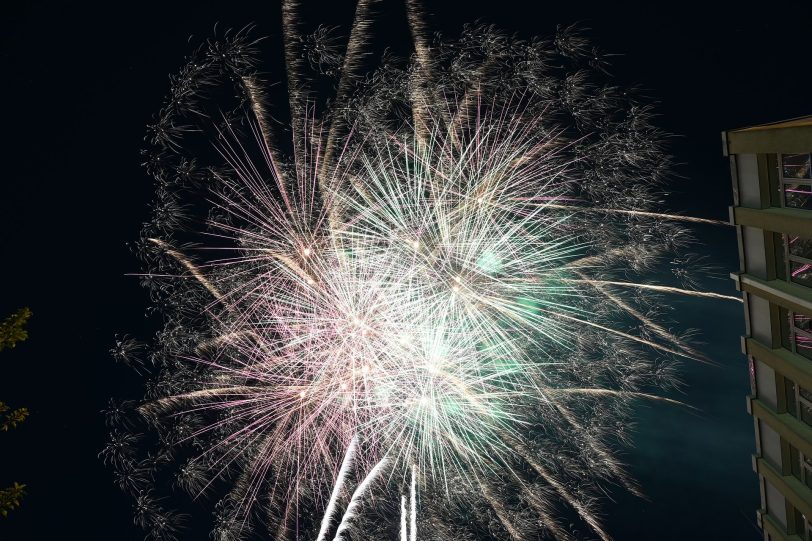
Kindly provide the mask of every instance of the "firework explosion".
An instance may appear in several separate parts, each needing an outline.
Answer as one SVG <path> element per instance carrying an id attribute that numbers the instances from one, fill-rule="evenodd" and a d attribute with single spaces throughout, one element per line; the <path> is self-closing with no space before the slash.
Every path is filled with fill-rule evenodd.
<path id="1" fill-rule="evenodd" d="M 720 295 L 649 282 L 645 277 L 666 266 L 689 283 L 697 260 L 684 252 L 692 238 L 680 224 L 698 220 L 660 213 L 658 188 L 670 164 L 661 147 L 662 135 L 648 123 L 649 111 L 622 90 L 605 84 L 603 55 L 571 29 L 560 29 L 553 41 L 522 41 L 483 27 L 468 27 L 457 41 L 428 40 L 419 9 L 406 2 L 415 55 L 403 61 L 384 54 L 375 70 L 361 67 L 371 23 L 369 2 L 360 1 L 347 43 L 325 27 L 300 40 L 296 3 L 282 4 L 290 120 L 286 129 L 268 113 L 267 82 L 259 74 L 259 43 L 243 31 L 205 42 L 172 80 L 171 94 L 151 130 L 147 167 L 158 183 L 153 220 L 146 224 L 138 247 L 147 269 L 141 278 L 165 324 L 149 347 L 127 336 L 117 340 L 114 357 L 150 377 L 143 401 L 111 404 L 106 417 L 113 429 L 102 458 L 114 467 L 117 485 L 134 496 L 135 521 L 155 540 L 176 537 L 186 516 L 174 509 L 182 491 L 197 500 L 215 501 L 212 539 L 462 539 L 609 538 L 595 509 L 599 497 L 613 483 L 640 492 L 615 456 L 629 434 L 631 404 L 673 384 L 676 361 L 702 356 L 662 324 L 663 294 Z M 333 98 L 322 104 L 307 84 L 317 77 L 333 82 Z M 307 64 L 318 73 L 304 77 Z"/>

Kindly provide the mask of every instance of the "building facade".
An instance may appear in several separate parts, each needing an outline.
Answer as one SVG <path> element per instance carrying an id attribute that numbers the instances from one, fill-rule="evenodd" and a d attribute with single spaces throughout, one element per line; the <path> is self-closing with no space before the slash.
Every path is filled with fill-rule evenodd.
<path id="1" fill-rule="evenodd" d="M 732 275 L 743 297 L 746 329 L 741 346 L 748 359 L 752 393 L 747 399 L 747 408 L 754 420 L 756 448 L 752 463 L 760 484 L 761 504 L 756 516 L 767 541 L 800 540 L 812 541 L 812 311 L 812 117 L 722 132 L 724 152 L 730 159 L 734 204 L 730 211 L 732 224 L 736 226 L 741 270 Z"/>

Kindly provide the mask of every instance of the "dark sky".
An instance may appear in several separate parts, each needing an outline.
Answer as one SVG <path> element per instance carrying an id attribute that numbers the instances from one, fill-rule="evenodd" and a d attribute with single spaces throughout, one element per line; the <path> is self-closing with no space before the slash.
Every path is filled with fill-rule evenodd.
<path id="1" fill-rule="evenodd" d="M 273 0 L 256 10 L 238 2 L 200 3 L 166 1 L 105 7 L 29 3 L 26 8 L 3 8 L 0 57 L 2 64 L 2 168 L 0 172 L 0 241 L 2 245 L 0 315 L 28 304 L 33 310 L 29 341 L 0 356 L 0 399 L 30 408 L 32 417 L 16 431 L 0 435 L 0 486 L 15 480 L 27 483 L 30 491 L 22 508 L 0 523 L 0 539 L 143 539 L 141 531 L 132 526 L 130 503 L 118 490 L 96 456 L 107 432 L 99 413 L 110 396 L 138 397 L 138 379 L 106 355 L 116 332 L 149 332 L 143 316 L 148 300 L 135 279 L 124 275 L 141 270 L 125 244 L 136 239 L 152 193 L 152 182 L 139 164 L 144 128 L 168 89 L 168 75 L 182 65 L 189 35 L 209 36 L 216 22 L 225 27 L 257 23 L 257 34 L 279 37 L 279 8 Z M 453 35 L 466 23 L 479 19 L 525 35 L 551 36 L 557 24 L 580 23 L 594 43 L 614 54 L 612 72 L 620 85 L 640 87 L 658 106 L 657 126 L 677 135 L 669 144 L 678 164 L 669 207 L 692 216 L 726 219 L 731 198 L 728 165 L 721 153 L 720 130 L 812 113 L 812 64 L 808 55 L 812 2 L 802 8 L 771 2 L 769 9 L 744 9 L 740 3 L 689 9 L 681 2 L 624 7 L 605 1 L 594 7 L 574 2 L 425 0 L 431 27 Z M 748 385 L 745 360 L 738 349 L 743 323 L 740 304 L 691 300 L 677 304 L 680 327 L 699 327 L 706 352 L 719 366 L 685 365 L 682 399 L 698 410 L 641 404 L 635 448 L 624 456 L 650 498 L 644 502 L 619 492 L 605 506 L 607 526 L 617 539 L 756 539 L 757 478 L 751 469 L 752 423 L 744 408 Z M 733 229 L 697 228 L 704 245 L 696 248 L 726 273 L 738 269 Z M 352 2 L 305 2 L 309 23 L 350 20 Z M 726 279 L 706 282 L 705 287 L 730 294 L 733 285 Z M 402 9 L 398 0 L 384 0 L 379 10 L 395 13 Z"/>

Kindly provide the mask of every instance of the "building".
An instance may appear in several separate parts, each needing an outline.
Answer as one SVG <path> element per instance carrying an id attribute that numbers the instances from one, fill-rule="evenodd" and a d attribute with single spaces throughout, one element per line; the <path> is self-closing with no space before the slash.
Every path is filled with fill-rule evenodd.
<path id="1" fill-rule="evenodd" d="M 810 320 L 812 313 L 812 116 L 723 132 L 724 154 L 730 157 L 734 204 L 729 211 L 737 232 L 741 271 L 732 275 L 743 296 L 746 330 L 741 346 L 749 361 L 752 393 L 747 399 L 747 410 L 754 418 L 756 450 L 752 463 L 760 484 L 761 508 L 756 514 L 766 540 L 812 540 L 812 330 Z"/>

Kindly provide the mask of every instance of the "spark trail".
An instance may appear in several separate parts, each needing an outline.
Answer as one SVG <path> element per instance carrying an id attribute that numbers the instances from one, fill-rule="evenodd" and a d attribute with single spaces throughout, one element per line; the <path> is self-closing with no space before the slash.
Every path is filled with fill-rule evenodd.
<path id="1" fill-rule="evenodd" d="M 352 463 L 354 453 L 357 442 L 357 440 L 354 436 L 347 450 L 336 480 L 334 483 L 333 490 L 328 504 L 325 510 L 323 520 L 317 537 L 317 541 L 323 541 L 329 528 L 336 505 L 336 501 L 342 489 Z"/>

